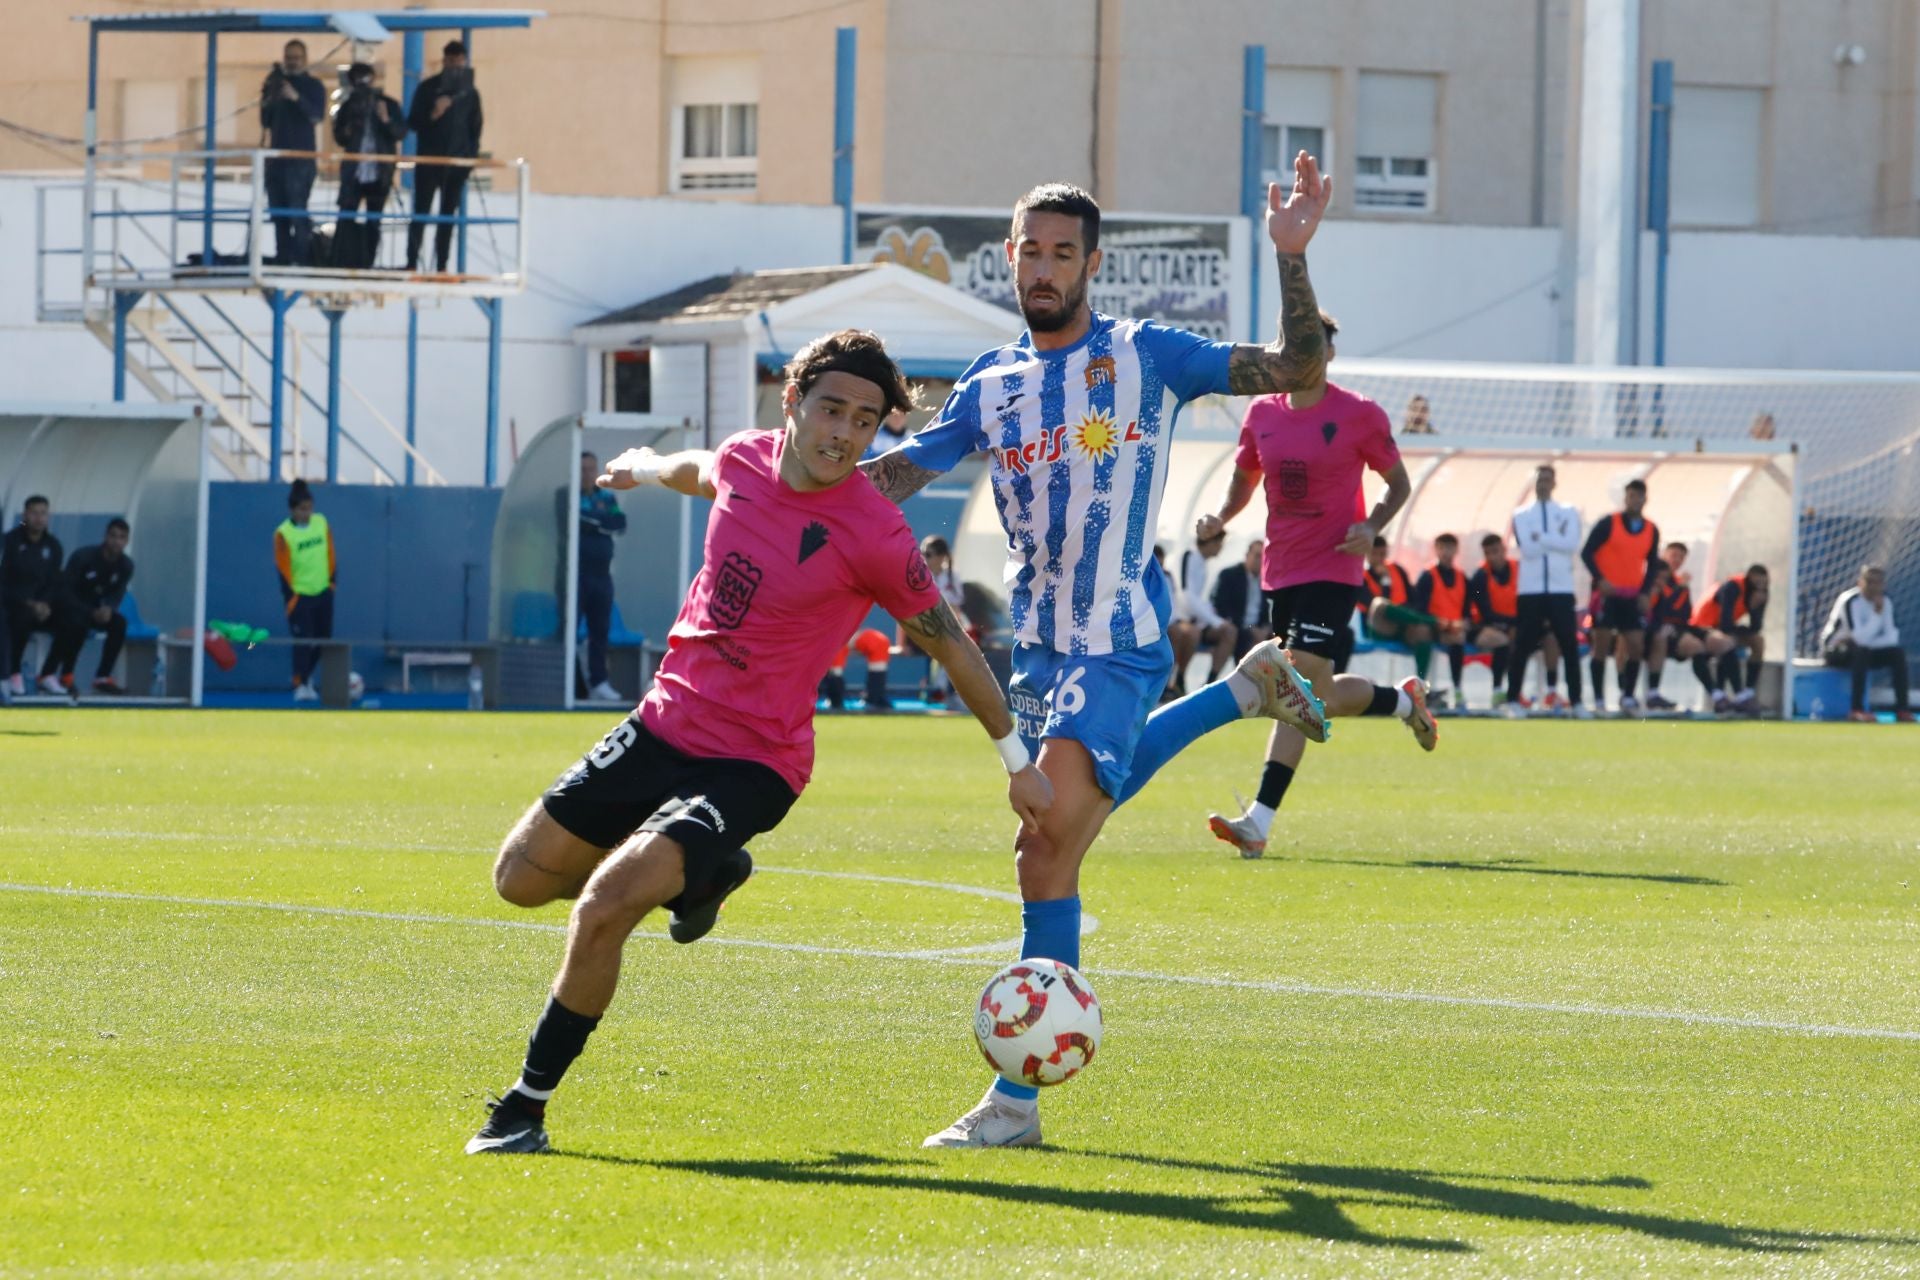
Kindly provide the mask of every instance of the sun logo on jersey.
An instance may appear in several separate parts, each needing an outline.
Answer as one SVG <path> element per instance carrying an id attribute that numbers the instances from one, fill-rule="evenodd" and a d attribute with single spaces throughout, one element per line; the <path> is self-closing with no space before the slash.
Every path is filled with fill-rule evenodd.
<path id="1" fill-rule="evenodd" d="M 1103 409 L 1093 409 L 1083 416 L 1073 429 L 1073 442 L 1083 457 L 1096 460 L 1103 460 L 1111 457 L 1117 452 L 1120 438 L 1112 413 Z"/>

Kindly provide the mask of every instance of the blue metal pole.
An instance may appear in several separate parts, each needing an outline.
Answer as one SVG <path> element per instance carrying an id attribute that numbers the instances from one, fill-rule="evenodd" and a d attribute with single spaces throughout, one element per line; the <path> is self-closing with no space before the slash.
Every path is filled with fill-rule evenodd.
<path id="1" fill-rule="evenodd" d="M 330 484 L 338 480 L 340 431 L 341 337 L 341 322 L 345 313 L 339 309 L 327 309 L 323 312 L 329 324 L 329 357 L 327 411 L 327 457 L 325 479 Z"/>
<path id="2" fill-rule="evenodd" d="M 1650 129 L 1647 226 L 1656 233 L 1656 253 L 1653 360 L 1654 366 L 1665 366 L 1668 260 L 1670 241 L 1670 182 L 1672 125 L 1674 94 L 1674 69 L 1671 60 L 1656 60 L 1652 66 L 1652 95 Z"/>
<path id="3" fill-rule="evenodd" d="M 457 270 L 462 276 L 468 272 L 468 238 L 467 211 L 469 190 L 474 174 L 470 169 L 467 182 L 461 186 L 461 198 L 458 208 L 457 239 Z M 463 28 L 461 32 L 462 43 L 465 47 L 469 68 L 473 66 L 473 38 L 471 29 Z M 492 461 L 489 454 L 489 466 Z"/>
<path id="4" fill-rule="evenodd" d="M 207 35 L 204 135 L 203 149 L 209 153 L 217 149 L 216 125 L 217 99 L 217 60 L 218 34 L 210 31 Z M 210 153 L 204 162 L 203 190 L 204 204 L 202 266 L 210 269 L 214 263 L 213 252 L 215 169 Z"/>
<path id="5" fill-rule="evenodd" d="M 95 223 L 94 213 L 97 143 L 97 97 L 99 30 L 97 23 L 89 23 L 88 38 L 87 102 L 83 130 L 85 150 L 83 191 L 82 268 L 83 302 L 91 284 L 94 261 L 93 246 Z"/>
<path id="6" fill-rule="evenodd" d="M 279 289 L 266 289 L 265 293 L 271 314 L 271 379 L 270 400 L 268 478 L 270 482 L 279 480 L 279 461 L 282 455 L 285 402 L 284 398 L 285 332 L 285 317 L 288 304 L 286 297 Z"/>
<path id="7" fill-rule="evenodd" d="M 852 263 L 854 248 L 854 209 L 853 200 L 855 99 L 857 51 L 857 28 L 841 27 L 836 29 L 833 177 L 833 199 L 842 209 L 843 231 L 843 263 Z"/>
<path id="8" fill-rule="evenodd" d="M 479 299 L 488 320 L 488 348 L 485 459 L 484 484 L 489 488 L 495 487 L 497 482 L 497 465 L 502 343 L 501 324 L 502 298 Z"/>
<path id="9" fill-rule="evenodd" d="M 416 443 L 418 347 L 418 301 L 410 301 L 408 315 L 406 373 L 405 436 L 409 449 L 404 461 L 404 484 L 413 486 L 415 465 L 412 450 Z"/>
<path id="10" fill-rule="evenodd" d="M 133 301 L 138 295 L 116 290 L 113 296 L 113 347 L 112 356 L 113 398 L 115 402 L 123 402 L 126 398 L 126 351 L 127 317 Z"/>
<path id="11" fill-rule="evenodd" d="M 403 112 L 411 110 L 413 100 L 423 76 L 424 54 L 424 32 L 409 29 L 403 36 L 402 105 Z M 402 153 L 409 156 L 418 154 L 417 137 L 410 129 L 402 145 Z M 409 167 L 401 175 L 408 193 L 414 190 L 414 171 Z M 410 9 L 418 9 L 420 5 L 410 5 Z"/>
<path id="12" fill-rule="evenodd" d="M 1260 284 L 1264 268 L 1261 246 L 1264 240 L 1264 218 L 1267 202 L 1265 184 L 1261 182 L 1266 58 L 1264 45 L 1247 45 L 1243 55 L 1242 210 L 1250 221 L 1250 273 L 1249 306 L 1250 341 L 1258 343 L 1261 335 Z"/>

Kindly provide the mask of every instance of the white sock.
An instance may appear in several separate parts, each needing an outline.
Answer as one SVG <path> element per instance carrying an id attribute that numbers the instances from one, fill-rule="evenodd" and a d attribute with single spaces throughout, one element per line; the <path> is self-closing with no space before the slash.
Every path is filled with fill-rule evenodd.
<path id="1" fill-rule="evenodd" d="M 1247 817 L 1254 823 L 1263 839 L 1269 836 L 1276 811 L 1271 807 L 1257 801 L 1248 810 Z"/>
<path id="2" fill-rule="evenodd" d="M 1259 685 L 1236 669 L 1227 679 L 1227 684 L 1235 698 L 1243 718 L 1257 715 L 1264 703 Z"/>
<path id="3" fill-rule="evenodd" d="M 992 1103 L 1004 1109 L 1010 1109 L 1023 1114 L 1032 1114 L 1037 1112 L 1038 1098 L 1019 1098 L 1000 1091 L 991 1084 L 982 1099 L 982 1103 Z"/>
<path id="4" fill-rule="evenodd" d="M 544 1102 L 551 1098 L 554 1090 L 538 1090 L 527 1084 L 522 1077 L 510 1088 L 509 1092 L 517 1092 L 530 1099 L 540 1102 Z"/>
<path id="5" fill-rule="evenodd" d="M 1398 690 L 1395 715 L 1404 719 L 1411 715 L 1413 708 L 1413 702 L 1405 688 Z"/>

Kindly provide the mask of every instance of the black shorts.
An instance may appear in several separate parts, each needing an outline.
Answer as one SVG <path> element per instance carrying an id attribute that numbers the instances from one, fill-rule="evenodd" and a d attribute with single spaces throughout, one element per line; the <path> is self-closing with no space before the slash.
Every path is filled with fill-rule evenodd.
<path id="1" fill-rule="evenodd" d="M 1289 649 L 1331 659 L 1338 658 L 1346 649 L 1343 634 L 1349 632 L 1360 589 L 1357 585 L 1315 580 L 1263 592 L 1270 606 L 1272 632 Z"/>
<path id="2" fill-rule="evenodd" d="M 701 893 L 711 881 L 714 862 L 777 826 L 797 799 L 785 780 L 769 766 L 748 760 L 689 757 L 658 738 L 644 726 L 637 711 L 615 726 L 598 744 L 557 779 L 541 799 L 547 815 L 570 833 L 591 845 L 611 850 L 638 832 L 657 832 L 674 840 L 684 849 L 686 888 Z"/>
<path id="3" fill-rule="evenodd" d="M 1471 629 L 1476 631 L 1488 628 L 1496 628 L 1505 632 L 1510 640 L 1517 636 L 1519 628 L 1519 619 L 1515 616 L 1491 615 L 1482 619 Z"/>
<path id="4" fill-rule="evenodd" d="M 1646 621 L 1641 613 L 1638 597 L 1607 595 L 1602 598 L 1594 626 L 1618 632 L 1629 632 L 1643 630 Z"/>

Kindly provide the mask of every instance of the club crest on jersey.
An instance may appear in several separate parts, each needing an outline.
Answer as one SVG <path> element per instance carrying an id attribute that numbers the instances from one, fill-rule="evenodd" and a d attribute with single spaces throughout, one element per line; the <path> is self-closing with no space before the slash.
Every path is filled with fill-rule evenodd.
<path id="1" fill-rule="evenodd" d="M 715 576 L 709 609 L 716 625 L 724 629 L 737 629 L 746 619 L 755 593 L 762 580 L 762 570 L 753 564 L 750 558 L 739 552 L 729 552 Z"/>
<path id="2" fill-rule="evenodd" d="M 1289 502 L 1300 502 L 1307 498 L 1309 491 L 1309 472 L 1307 464 L 1303 460 L 1289 459 L 1281 462 L 1279 466 L 1280 485 L 1282 497 Z"/>
<path id="3" fill-rule="evenodd" d="M 1116 377 L 1116 366 L 1112 356 L 1099 356 L 1088 361 L 1084 371 L 1085 387 L 1090 391 L 1101 385 L 1112 385 Z"/>

